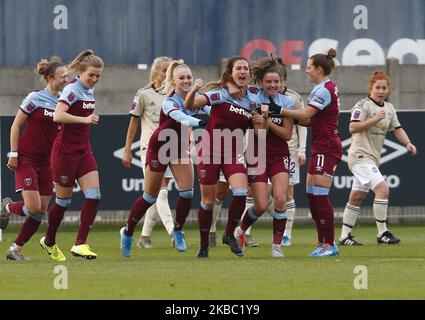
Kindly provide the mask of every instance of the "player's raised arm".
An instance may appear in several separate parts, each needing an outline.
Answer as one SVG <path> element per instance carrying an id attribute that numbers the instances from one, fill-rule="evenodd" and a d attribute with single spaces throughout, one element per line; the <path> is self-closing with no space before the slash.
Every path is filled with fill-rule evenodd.
<path id="1" fill-rule="evenodd" d="M 196 96 L 196 95 L 199 90 L 203 85 L 203 83 L 202 79 L 196 79 L 193 87 L 187 95 L 184 102 L 184 107 L 187 109 L 191 110 L 200 109 L 206 106 L 208 102 L 208 100 L 206 96 L 200 95 Z"/>

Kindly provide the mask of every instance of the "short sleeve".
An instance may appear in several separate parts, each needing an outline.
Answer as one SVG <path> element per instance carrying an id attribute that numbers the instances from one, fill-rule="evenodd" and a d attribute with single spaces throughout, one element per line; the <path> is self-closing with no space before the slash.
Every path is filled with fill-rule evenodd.
<path id="1" fill-rule="evenodd" d="M 144 111 L 144 102 L 142 90 L 140 90 L 135 96 L 131 104 L 129 114 L 137 117 L 143 116 L 142 115 Z"/>
<path id="2" fill-rule="evenodd" d="M 358 122 L 365 121 L 367 116 L 368 111 L 367 113 L 366 105 L 363 103 L 362 102 L 363 100 L 359 102 L 352 108 L 351 112 L 350 121 L 351 122 Z"/>
<path id="3" fill-rule="evenodd" d="M 20 110 L 29 115 L 30 114 L 37 109 L 37 107 L 35 101 L 35 97 L 34 92 L 32 92 L 23 100 L 20 106 Z"/>
<path id="4" fill-rule="evenodd" d="M 223 90 L 210 90 L 203 94 L 205 95 L 208 101 L 207 104 L 207 105 L 214 106 L 212 105 L 220 104 L 224 102 L 226 97 Z"/>
<path id="5" fill-rule="evenodd" d="M 196 126 L 199 124 L 200 120 L 187 114 L 182 110 L 180 109 L 178 104 L 177 102 L 167 98 L 163 103 L 162 106 L 162 110 L 165 114 L 165 115 L 182 124 L 192 126 Z"/>
<path id="6" fill-rule="evenodd" d="M 78 100 L 76 88 L 71 84 L 65 87 L 59 98 L 59 102 L 62 102 L 68 105 L 69 106 L 71 106 Z"/>
<path id="7" fill-rule="evenodd" d="M 331 96 L 329 91 L 324 87 L 319 87 L 312 95 L 308 101 L 308 105 L 312 106 L 320 110 L 322 110 L 328 106 L 331 102 Z"/>
<path id="8" fill-rule="evenodd" d="M 390 125 L 388 131 L 391 132 L 400 127 L 401 127 L 401 125 L 398 119 L 398 117 L 395 109 L 391 103 L 390 107 L 391 115 L 391 120 Z"/>
<path id="9" fill-rule="evenodd" d="M 169 116 L 169 113 L 172 111 L 176 110 L 180 110 L 179 106 L 178 106 L 177 102 L 176 102 L 171 99 L 167 99 L 169 98 L 165 99 L 162 105 L 162 111 L 163 111 L 165 115 Z"/>

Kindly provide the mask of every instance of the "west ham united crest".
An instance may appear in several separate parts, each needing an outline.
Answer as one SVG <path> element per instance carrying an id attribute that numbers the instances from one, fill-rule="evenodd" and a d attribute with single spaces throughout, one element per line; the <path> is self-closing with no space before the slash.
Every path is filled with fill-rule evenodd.
<path id="1" fill-rule="evenodd" d="M 200 175 L 203 179 L 206 175 L 206 170 L 205 169 L 201 169 L 200 171 Z"/>
<path id="2" fill-rule="evenodd" d="M 151 161 L 153 168 L 157 168 L 158 166 L 158 161 L 157 160 L 153 160 Z"/>
<path id="3" fill-rule="evenodd" d="M 30 186 L 32 183 L 32 178 L 25 178 L 24 180 L 24 184 L 27 186 Z"/>
<path id="4" fill-rule="evenodd" d="M 60 179 L 63 184 L 66 184 L 69 180 L 68 176 L 60 176 Z"/>

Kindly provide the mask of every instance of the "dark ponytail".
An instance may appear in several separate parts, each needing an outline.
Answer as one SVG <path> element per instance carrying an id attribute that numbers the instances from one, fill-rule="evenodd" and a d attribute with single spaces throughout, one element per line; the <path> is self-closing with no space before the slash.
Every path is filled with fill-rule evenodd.
<path id="1" fill-rule="evenodd" d="M 337 53 L 335 49 L 331 48 L 326 54 L 315 54 L 310 57 L 310 59 L 315 67 L 322 67 L 323 71 L 326 76 L 330 74 L 335 67 L 335 63 L 334 58 L 336 57 Z"/>

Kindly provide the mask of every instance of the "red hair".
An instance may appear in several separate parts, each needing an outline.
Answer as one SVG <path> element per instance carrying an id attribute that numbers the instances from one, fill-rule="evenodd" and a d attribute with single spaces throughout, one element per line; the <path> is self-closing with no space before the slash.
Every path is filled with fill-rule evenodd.
<path id="1" fill-rule="evenodd" d="M 375 83 L 380 80 L 384 80 L 387 82 L 388 88 L 388 94 L 387 99 L 390 95 L 391 91 L 391 80 L 390 78 L 385 72 L 381 71 L 376 71 L 370 76 L 369 80 L 368 93 L 370 95 L 372 90 Z"/>

